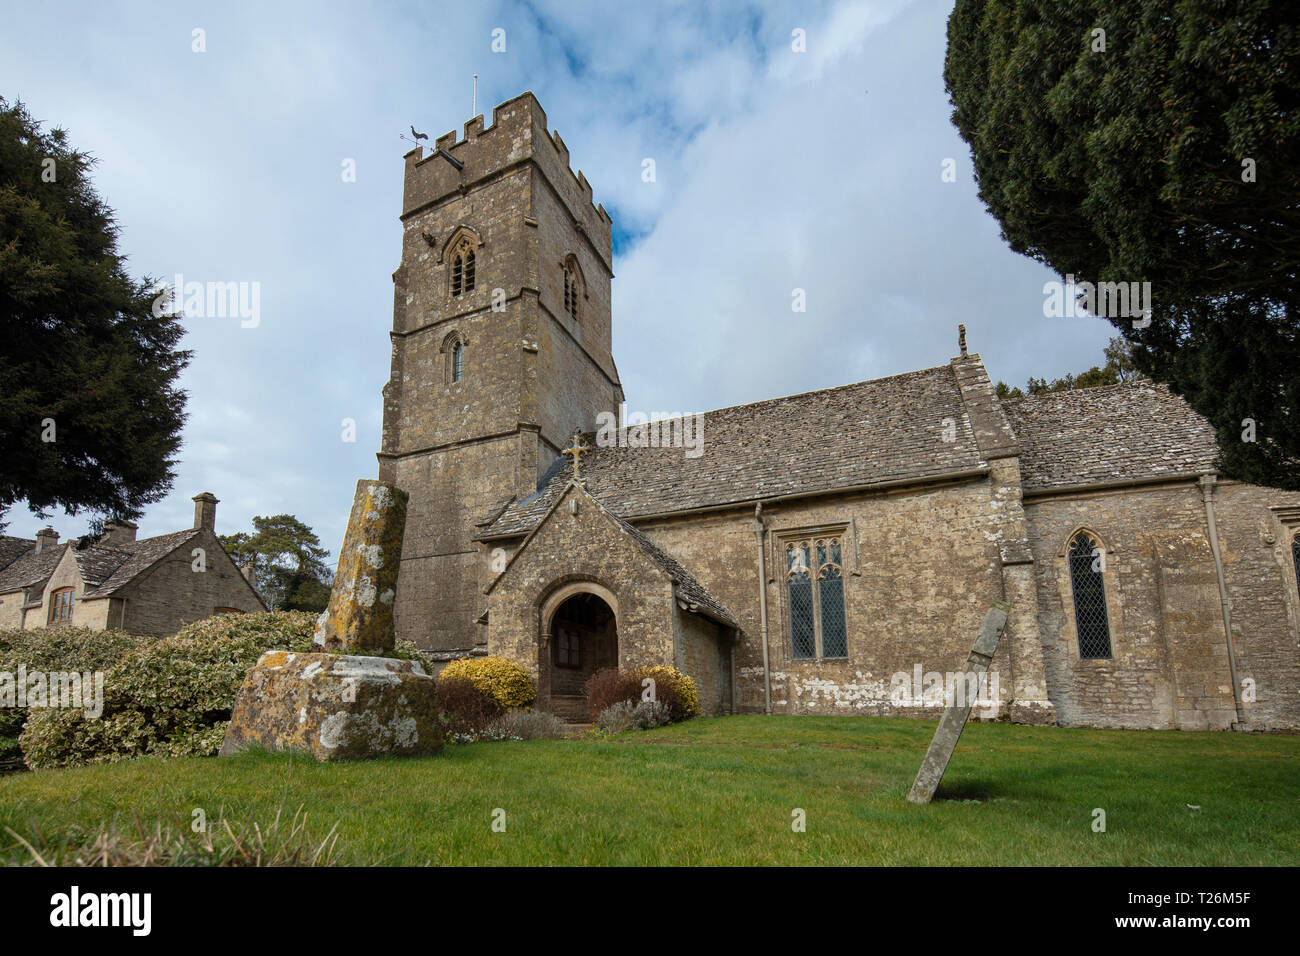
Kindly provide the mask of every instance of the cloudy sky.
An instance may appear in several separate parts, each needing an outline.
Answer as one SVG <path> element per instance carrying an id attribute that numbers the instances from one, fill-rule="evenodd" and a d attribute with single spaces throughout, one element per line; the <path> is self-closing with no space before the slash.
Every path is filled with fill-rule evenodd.
<path id="1" fill-rule="evenodd" d="M 249 328 L 239 318 L 187 317 L 189 419 L 174 493 L 141 521 L 141 536 L 188 527 L 195 492 L 211 489 L 219 498 L 218 532 L 244 530 L 254 514 L 292 513 L 314 527 L 332 552 L 340 545 L 356 478 L 376 475 L 383 385 L 388 375 L 393 273 L 399 258 L 403 133 L 410 124 L 437 137 L 469 120 L 474 72 L 480 113 L 528 89 L 535 93 L 615 223 L 614 349 L 631 409 L 703 410 L 935 366 L 955 355 L 958 322 L 995 379 L 1016 383 L 1098 365 L 1112 326 L 1097 318 L 1044 319 L 1046 268 L 1010 252 L 977 196 L 967 148 L 952 125 L 941 73 L 950 0 L 819 3 L 344 3 L 149 4 L 100 2 L 10 5 L 0 43 L 0 92 L 98 158 L 95 186 L 119 216 L 121 245 L 133 274 L 260 285 L 260 322 Z M 44 523 L 17 508 L 7 533 L 29 536 Z M 86 518 L 55 514 L 51 523 L 65 535 L 84 533 Z M 795 288 L 805 289 L 807 312 L 791 312 Z M 641 180 L 645 158 L 655 159 L 656 182 Z M 356 441 L 342 441 L 346 418 L 356 420 Z M 505 52 L 492 52 L 493 31 L 504 30 Z M 955 160 L 956 182 L 942 181 L 947 159 Z M 347 160 L 355 161 L 355 183 L 341 174 Z"/>

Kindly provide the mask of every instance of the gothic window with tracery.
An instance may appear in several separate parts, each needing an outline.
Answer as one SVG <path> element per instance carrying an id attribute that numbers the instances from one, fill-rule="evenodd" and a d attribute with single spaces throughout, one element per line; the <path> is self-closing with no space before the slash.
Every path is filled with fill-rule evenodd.
<path id="1" fill-rule="evenodd" d="M 452 255 L 451 264 L 450 290 L 453 297 L 459 296 L 463 293 L 473 291 L 476 283 L 476 259 L 473 246 L 469 239 L 465 238 L 458 243 Z"/>
<path id="2" fill-rule="evenodd" d="M 1104 555 L 1097 543 L 1087 532 L 1081 531 L 1075 535 L 1068 550 L 1068 557 L 1077 636 L 1080 655 L 1082 659 L 1111 659 L 1112 652 L 1104 578 Z"/>
<path id="3" fill-rule="evenodd" d="M 785 545 L 788 608 L 792 655 L 796 660 L 848 657 L 843 571 L 842 542 L 839 535 L 824 535 L 787 541 Z"/>

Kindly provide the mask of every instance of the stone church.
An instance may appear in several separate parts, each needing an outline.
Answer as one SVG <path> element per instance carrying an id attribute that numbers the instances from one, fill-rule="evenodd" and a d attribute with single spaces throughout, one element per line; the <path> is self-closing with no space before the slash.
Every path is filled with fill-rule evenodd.
<path id="1" fill-rule="evenodd" d="M 481 116 L 405 156 L 402 257 L 396 273 L 391 376 L 386 386 L 379 476 L 411 494 L 396 606 L 399 635 L 445 657 L 490 653 L 513 658 L 536 675 L 540 707 L 575 719 L 584 713 L 583 682 L 599 667 L 669 663 L 695 677 L 706 712 L 934 716 L 961 669 L 984 613 L 995 600 L 1011 604 L 1008 626 L 975 715 L 1027 723 L 1131 728 L 1278 729 L 1300 727 L 1300 496 L 1217 476 L 1214 432 L 1180 398 L 1149 382 L 999 401 L 979 356 L 966 351 L 929 369 L 704 413 L 658 429 L 630 423 L 611 440 L 596 427 L 624 402 L 611 342 L 612 222 L 531 93 L 496 106 L 490 127 Z M 673 440 L 687 427 L 699 442 L 692 450 Z"/>

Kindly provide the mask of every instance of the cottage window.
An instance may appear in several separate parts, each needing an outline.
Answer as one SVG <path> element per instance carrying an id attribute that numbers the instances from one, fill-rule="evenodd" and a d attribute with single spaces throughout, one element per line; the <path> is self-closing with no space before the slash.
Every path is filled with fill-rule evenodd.
<path id="1" fill-rule="evenodd" d="M 1069 565 L 1079 652 L 1082 659 L 1110 659 L 1112 655 L 1104 577 L 1104 555 L 1094 539 L 1087 532 L 1079 532 L 1073 540 L 1069 549 Z"/>
<path id="2" fill-rule="evenodd" d="M 69 622 L 72 620 L 75 595 L 75 589 L 70 587 L 55 590 L 51 595 L 51 610 L 50 619 L 51 623 Z"/>
<path id="3" fill-rule="evenodd" d="M 838 535 L 826 535 L 788 541 L 785 546 L 789 624 L 792 656 L 797 660 L 848 657 L 843 573 L 842 542 Z"/>

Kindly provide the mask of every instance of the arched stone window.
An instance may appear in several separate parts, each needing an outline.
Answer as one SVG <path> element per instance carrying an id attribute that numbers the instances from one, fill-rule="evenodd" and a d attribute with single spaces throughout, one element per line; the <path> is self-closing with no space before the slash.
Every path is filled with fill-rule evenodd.
<path id="1" fill-rule="evenodd" d="M 1081 529 L 1072 538 L 1067 553 L 1079 651 L 1081 659 L 1111 659 L 1112 651 L 1104 578 L 1105 554 L 1091 534 Z"/>
<path id="2" fill-rule="evenodd" d="M 457 242 L 451 253 L 450 284 L 450 294 L 455 297 L 474 290 L 476 282 L 476 257 L 472 240 L 467 235 Z"/>
<path id="3" fill-rule="evenodd" d="M 828 535 L 790 540 L 785 545 L 788 606 L 792 658 L 799 660 L 848 657 L 845 611 L 842 548 L 841 537 Z"/>
<path id="4" fill-rule="evenodd" d="M 564 272 L 564 311 L 576 322 L 579 317 L 579 304 L 585 293 L 581 275 L 575 256 L 570 255 L 563 264 Z"/>
<path id="5" fill-rule="evenodd" d="M 465 349 L 466 343 L 460 331 L 453 331 L 444 338 L 440 351 L 445 355 L 445 383 L 450 384 L 462 381 L 465 373 Z"/>

